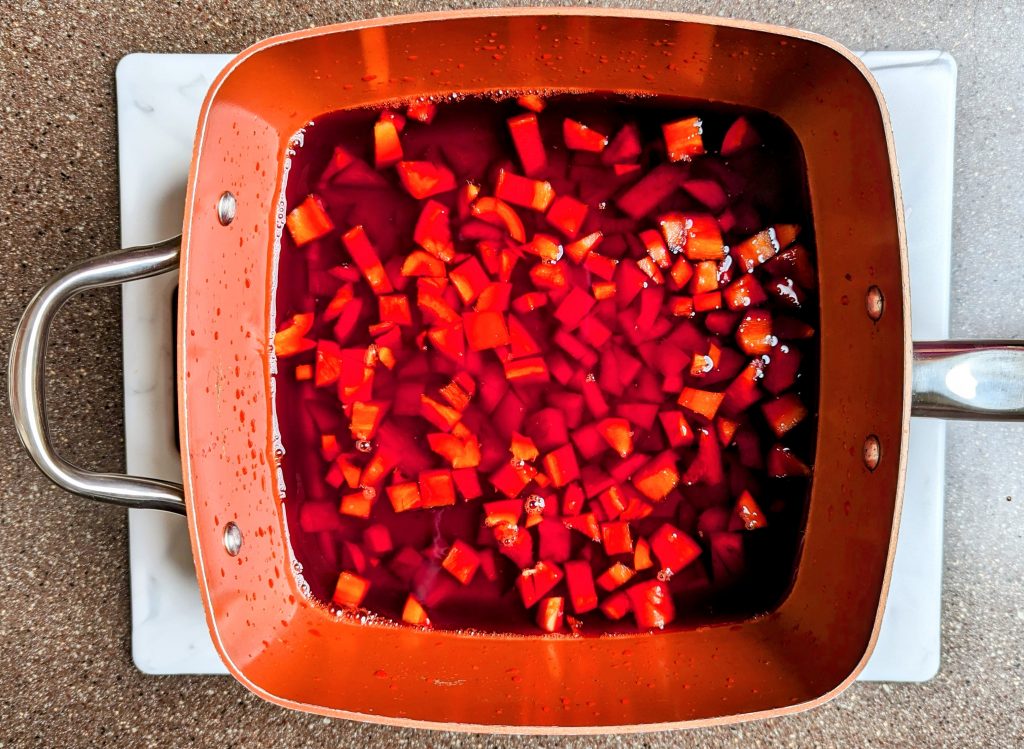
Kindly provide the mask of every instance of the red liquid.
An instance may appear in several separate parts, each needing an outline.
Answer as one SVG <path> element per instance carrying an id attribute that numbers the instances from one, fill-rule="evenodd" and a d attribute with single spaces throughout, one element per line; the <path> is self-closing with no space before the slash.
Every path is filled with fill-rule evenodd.
<path id="1" fill-rule="evenodd" d="M 385 492 L 394 475 L 378 486 L 369 520 L 337 512 L 342 495 L 360 491 L 327 484 L 331 463 L 321 455 L 321 434 L 336 435 L 341 451 L 363 464 L 377 450 L 380 433 L 359 451 L 334 384 L 323 388 L 296 378 L 296 367 L 314 364 L 314 350 L 278 359 L 276 410 L 285 451 L 283 464 L 291 542 L 315 597 L 330 602 L 340 570 L 355 571 L 371 584 L 361 607 L 399 621 L 408 593 L 418 596 L 435 627 L 538 634 L 535 609 L 526 609 L 515 584 L 521 569 L 501 553 L 495 553 L 498 580 L 489 581 L 479 569 L 466 586 L 440 565 L 453 543 L 460 538 L 476 549 L 499 550 L 493 531 L 482 527 L 483 503 L 505 498 L 487 478 L 509 461 L 510 418 L 501 405 L 490 413 L 474 400 L 462 420 L 479 439 L 483 454 L 479 474 L 484 497 L 444 507 L 395 512 Z M 723 186 L 738 224 L 722 231 L 725 244 L 734 247 L 767 225 L 800 224 L 799 243 L 814 253 L 800 146 L 783 123 L 765 115 L 665 99 L 634 99 L 596 95 L 553 98 L 539 116 L 549 165 L 535 177 L 549 181 L 558 195 L 573 195 L 589 205 L 579 237 L 601 229 L 605 238 L 596 251 L 623 262 L 647 256 L 636 234 L 659 227 L 654 218 L 667 212 L 708 213 L 708 209 L 684 189 L 674 189 L 645 217 L 635 221 L 619 210 L 616 201 L 636 177 L 615 177 L 599 155 L 563 148 L 562 121 L 568 116 L 612 136 L 627 122 L 638 123 L 642 137 L 641 176 L 663 161 L 660 124 L 699 115 L 708 153 L 683 166 L 690 180 L 708 180 Z M 805 463 L 811 463 L 816 420 L 813 413 L 780 439 L 773 435 L 757 403 L 739 418 L 752 448 L 741 458 L 736 442 L 721 448 L 724 478 L 716 485 L 679 486 L 646 517 L 630 521 L 632 539 L 650 536 L 667 521 L 700 543 L 701 556 L 667 581 L 676 612 L 675 625 L 764 613 L 778 602 L 791 584 L 805 515 L 809 478 L 770 478 L 763 467 L 750 467 L 776 443 L 784 444 Z M 318 195 L 335 229 L 300 248 L 283 232 L 276 303 L 279 329 L 294 313 L 317 312 L 309 340 L 332 340 L 334 321 L 323 321 L 323 311 L 343 282 L 328 270 L 353 263 L 340 237 L 355 225 L 363 226 L 395 286 L 401 282 L 400 260 L 416 247 L 412 233 L 424 201 L 411 198 L 391 168 L 379 169 L 380 183 L 344 186 L 320 179 L 338 144 L 373 166 L 375 110 L 330 113 L 309 126 L 293 160 L 285 191 L 289 212 L 310 194 Z M 441 105 L 431 125 L 409 121 L 400 136 L 404 159 L 448 164 L 460 186 L 469 180 L 483 186 L 482 195 L 492 195 L 497 166 L 523 173 L 505 121 L 525 111 L 514 102 L 473 99 Z M 494 349 L 468 354 L 472 364 L 457 364 L 429 346 L 409 372 L 401 358 L 394 370 L 375 367 L 372 400 L 393 404 L 404 382 L 444 403 L 437 393 L 459 371 L 470 370 L 479 382 L 479 364 L 502 369 Z M 386 431 L 405 442 L 396 472 L 414 483 L 420 470 L 451 467 L 426 444 L 425 434 L 441 431 L 418 416 L 388 414 Z M 553 376 L 545 383 L 513 386 L 527 412 L 578 401 L 579 382 L 563 385 Z M 815 339 L 776 341 L 803 353 L 799 379 L 791 389 L 814 412 L 818 375 Z M 615 393 L 603 393 L 614 418 L 619 405 L 643 401 L 660 411 L 678 411 L 679 388 L 651 397 L 634 383 Z M 596 578 L 616 560 L 632 565 L 633 555 L 608 556 L 605 546 L 571 530 L 570 558 L 588 560 Z M 561 328 L 554 301 L 541 310 L 517 315 L 541 343 L 541 357 L 560 350 L 551 339 Z M 764 143 L 728 158 L 715 156 L 727 127 L 743 114 Z M 817 328 L 817 300 L 813 288 L 798 289 L 799 308 L 771 296 L 763 308 Z M 379 320 L 375 297 L 363 277 L 353 283 L 365 304 L 356 330 L 342 348 L 365 348 L 374 342 L 366 326 Z M 577 617 L 567 597 L 564 611 L 580 621 L 583 634 L 637 630 L 633 617 L 610 622 L 598 609 Z M 651 350 L 630 344 L 617 329 L 622 309 L 612 300 L 596 305 L 615 332 L 612 342 L 646 368 Z M 735 500 L 746 489 L 755 497 L 768 526 L 754 530 L 735 530 Z M 670 449 L 657 418 L 649 430 L 631 424 L 634 451 L 653 456 Z M 565 490 L 528 485 L 520 497 L 544 496 L 546 522 L 558 522 Z M 404 279 L 414 321 L 402 330 L 405 351 L 415 351 L 415 334 L 430 327 L 418 319 L 416 278 Z M 737 349 L 732 333 L 712 337 L 701 314 L 673 321 L 725 349 Z M 510 279 L 512 300 L 537 289 L 527 270 L 539 261 L 527 253 Z M 691 375 L 689 358 L 680 377 L 685 386 L 721 392 L 738 370 L 709 378 Z M 450 208 L 457 252 L 479 257 L 476 241 L 460 240 L 454 190 L 432 197 Z M 561 237 L 538 211 L 516 207 L 528 238 L 537 231 Z M 598 278 L 564 257 L 571 287 L 589 290 Z M 394 573 L 395 555 L 409 546 L 424 558 L 416 571 Z M 393 549 L 382 552 L 363 533 L 373 524 L 387 527 Z M 693 459 L 696 444 L 675 449 L 681 474 Z M 612 468 L 620 460 L 611 452 L 578 462 Z M 767 288 L 780 269 L 760 266 L 753 275 Z M 657 560 L 620 589 L 657 577 Z M 538 527 L 523 528 L 524 515 L 517 532 L 531 534 L 535 553 L 539 546 Z M 686 412 L 691 429 L 717 428 Z M 548 595 L 566 596 L 564 579 Z M 597 421 L 584 407 L 581 426 Z M 543 471 L 544 448 L 531 464 Z M 517 432 L 531 433 L 527 424 L 517 424 Z M 600 363 L 591 368 L 600 383 Z"/>

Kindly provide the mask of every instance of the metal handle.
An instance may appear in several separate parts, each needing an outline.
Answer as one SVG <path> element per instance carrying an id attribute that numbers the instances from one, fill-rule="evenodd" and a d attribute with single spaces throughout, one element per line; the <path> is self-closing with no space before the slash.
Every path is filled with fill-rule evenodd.
<path id="1" fill-rule="evenodd" d="M 1024 419 L 1024 343 L 1007 341 L 958 341 L 954 342 L 918 342 L 914 344 L 912 383 L 912 415 L 953 419 L 1015 421 Z"/>
<path id="2" fill-rule="evenodd" d="M 91 259 L 77 265 L 42 288 L 27 306 L 13 338 L 9 372 L 9 397 L 14 420 L 20 439 L 39 468 L 55 483 L 68 491 L 101 501 L 134 508 L 159 509 L 183 514 L 185 510 L 183 490 L 179 484 L 147 478 L 87 471 L 70 464 L 58 455 L 50 441 L 44 405 L 45 381 L 45 359 L 49 329 L 59 309 L 74 295 L 90 289 L 114 285 L 159 274 L 178 267 L 180 247 L 180 236 L 154 245 L 129 249 Z"/>

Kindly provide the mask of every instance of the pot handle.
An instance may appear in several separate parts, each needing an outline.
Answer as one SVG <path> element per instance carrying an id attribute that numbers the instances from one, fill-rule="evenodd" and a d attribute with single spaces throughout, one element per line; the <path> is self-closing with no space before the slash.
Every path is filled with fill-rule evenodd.
<path id="1" fill-rule="evenodd" d="M 58 311 L 72 296 L 90 289 L 114 285 L 159 274 L 176 268 L 179 262 L 180 236 L 154 245 L 133 248 L 84 261 L 48 283 L 30 301 L 14 334 L 9 366 L 9 397 L 15 424 L 20 440 L 43 473 L 65 490 L 107 503 L 136 508 L 158 509 L 185 514 L 183 488 L 177 484 L 148 478 L 87 471 L 70 464 L 58 455 L 50 441 L 45 409 L 45 359 L 49 329 Z"/>
<path id="2" fill-rule="evenodd" d="M 912 380 L 912 415 L 950 419 L 1017 421 L 1024 420 L 1024 341 L 982 341 L 914 342 Z"/>

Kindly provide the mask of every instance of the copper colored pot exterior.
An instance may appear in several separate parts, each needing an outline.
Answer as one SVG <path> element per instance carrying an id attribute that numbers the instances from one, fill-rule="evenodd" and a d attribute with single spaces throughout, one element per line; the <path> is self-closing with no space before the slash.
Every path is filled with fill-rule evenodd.
<path id="1" fill-rule="evenodd" d="M 280 705 L 334 716 L 401 725 L 494 732 L 593 733 L 665 729 L 779 715 L 817 705 L 847 687 L 863 665 L 877 636 L 897 529 L 908 421 L 909 316 L 905 247 L 891 136 L 878 89 L 857 58 L 831 41 L 801 32 L 721 19 L 634 12 L 550 9 L 409 16 L 303 31 L 262 42 L 237 57 L 211 87 L 202 112 L 188 191 L 181 270 L 179 380 L 187 509 L 201 591 L 215 645 L 230 671 L 253 692 Z M 274 243 L 286 150 L 292 135 L 320 113 L 392 99 L 496 89 L 595 89 L 685 96 L 759 108 L 780 116 L 796 132 L 805 153 L 819 260 L 821 311 L 820 428 L 806 534 L 794 586 L 777 610 L 756 619 L 652 635 L 570 638 L 464 634 L 349 623 L 313 603 L 299 590 L 279 493 L 272 423 L 272 374 L 268 354 L 273 321 Z M 225 227 L 217 218 L 218 197 L 227 190 L 237 197 L 237 218 Z M 870 285 L 885 295 L 884 314 L 875 322 L 866 314 L 864 300 Z M 873 472 L 864 465 L 863 445 L 870 434 L 878 438 L 882 458 Z M 237 557 L 225 551 L 225 526 L 233 521 L 243 539 Z"/>

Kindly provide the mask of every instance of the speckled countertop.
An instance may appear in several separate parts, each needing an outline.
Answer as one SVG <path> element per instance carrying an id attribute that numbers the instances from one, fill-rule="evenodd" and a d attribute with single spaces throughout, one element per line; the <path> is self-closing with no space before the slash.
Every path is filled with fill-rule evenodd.
<path id="1" fill-rule="evenodd" d="M 954 424 L 949 428 L 942 671 L 925 685 L 857 684 L 821 709 L 788 718 L 703 731 L 574 741 L 483 737 L 378 728 L 291 713 L 262 702 L 228 678 L 144 677 L 131 664 L 126 518 L 122 510 L 88 504 L 50 486 L 18 446 L 6 407 L 0 416 L 0 658 L 0 746 L 436 746 L 783 746 L 1024 746 L 1024 425 Z M 0 129 L 6 149 L 0 164 L 0 326 L 5 380 L 9 336 L 28 297 L 58 269 L 118 246 L 114 68 L 121 56 L 134 51 L 226 52 L 240 49 L 265 36 L 311 25 L 432 8 L 477 6 L 473 3 L 231 0 L 216 3 L 7 0 L 0 35 Z M 725 2 L 620 3 L 748 18 L 814 30 L 858 49 L 940 48 L 951 52 L 959 63 L 952 332 L 959 337 L 1024 338 L 1024 285 L 1020 235 L 1024 225 L 1022 116 L 1024 11 L 1018 0 L 811 2 L 756 0 Z M 50 360 L 50 412 L 59 449 L 84 466 L 113 469 L 123 464 L 119 304 L 115 293 L 91 293 L 70 303 L 53 333 Z"/>

